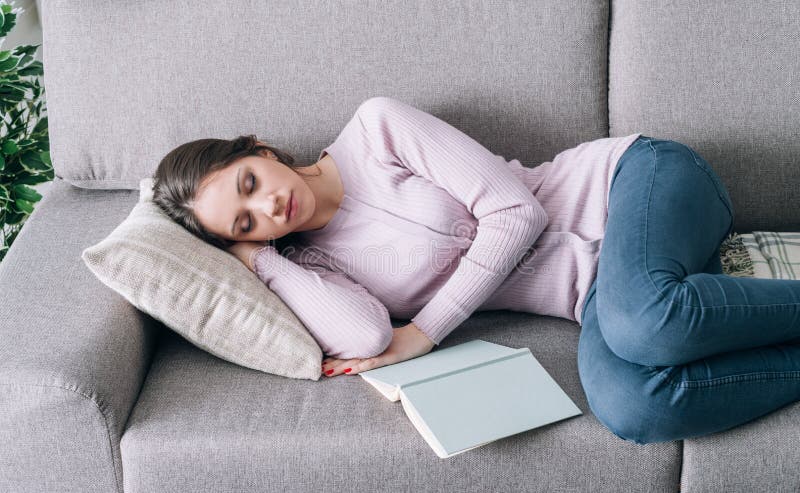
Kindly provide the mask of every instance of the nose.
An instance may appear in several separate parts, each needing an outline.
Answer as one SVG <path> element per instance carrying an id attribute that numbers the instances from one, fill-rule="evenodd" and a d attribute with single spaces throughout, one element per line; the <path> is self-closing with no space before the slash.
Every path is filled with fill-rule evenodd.
<path id="1" fill-rule="evenodd" d="M 282 209 L 280 208 L 279 199 L 277 195 L 263 201 L 260 205 L 263 212 L 267 217 L 274 218 L 279 217 L 282 213 Z"/>

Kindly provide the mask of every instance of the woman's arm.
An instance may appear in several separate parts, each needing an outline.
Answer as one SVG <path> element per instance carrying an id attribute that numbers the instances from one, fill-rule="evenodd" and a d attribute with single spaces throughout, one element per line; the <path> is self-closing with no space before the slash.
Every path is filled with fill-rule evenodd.
<path id="1" fill-rule="evenodd" d="M 394 329 L 391 343 L 384 352 L 377 356 L 365 359 L 350 359 L 324 358 L 322 368 L 325 376 L 335 376 L 341 374 L 347 374 L 351 375 L 383 366 L 400 362 L 423 355 L 431 351 L 435 344 L 413 322 L 404 326 Z"/>
<path id="2" fill-rule="evenodd" d="M 502 156 L 495 155 L 463 132 L 434 116 L 395 99 L 384 97 L 373 97 L 362 103 L 356 112 L 373 150 L 383 163 L 404 168 L 409 172 L 425 178 L 448 193 L 466 207 L 478 220 L 477 233 L 469 249 L 447 281 L 412 320 L 436 344 L 471 315 L 501 284 L 547 226 L 549 219 L 545 210 L 533 194 L 512 171 Z"/>
<path id="3" fill-rule="evenodd" d="M 413 322 L 404 326 L 393 329 L 388 321 L 391 338 L 389 345 L 379 354 L 370 356 L 366 350 L 364 356 L 353 357 L 353 353 L 362 353 L 361 350 L 352 351 L 359 343 L 351 343 L 346 340 L 329 341 L 323 349 L 328 357 L 323 359 L 322 368 L 325 376 L 336 376 L 342 374 L 354 375 L 367 370 L 407 360 L 427 353 L 436 345 Z M 368 304 L 367 313 L 372 312 L 372 317 L 366 317 L 367 321 L 361 323 L 368 328 L 376 322 L 379 327 L 387 316 L 384 306 L 361 286 L 349 279 L 346 275 L 311 264 L 303 264 L 325 281 L 339 286 L 356 295 L 356 300 L 350 295 L 345 296 L 351 300 Z M 272 258 L 280 265 L 284 265 L 284 261 L 294 264 L 278 254 L 272 246 L 272 252 L 260 252 L 266 245 L 256 242 L 238 242 L 227 249 L 244 263 L 251 271 L 256 272 L 256 256 L 266 254 L 280 256 L 283 260 Z M 259 275 L 263 279 L 273 279 L 272 286 L 276 277 L 273 273 Z M 319 322 L 320 332 L 326 332 L 326 326 Z M 261 265 L 259 272 L 266 272 L 265 266 Z M 300 308 L 300 313 L 306 313 L 307 308 Z M 314 335 L 315 339 L 320 340 L 324 336 Z M 349 323 L 351 327 L 360 325 L 358 323 Z M 368 318 L 374 318 L 375 322 L 370 322 Z M 383 347 L 382 341 L 376 347 Z M 305 319 L 310 319 L 307 313 Z M 376 353 L 377 349 L 370 351 Z M 282 284 L 278 283 L 279 289 Z"/>
<path id="4" fill-rule="evenodd" d="M 380 354 L 391 344 L 393 329 L 387 308 L 362 286 L 352 280 L 343 273 L 331 271 L 321 266 L 308 264 L 300 265 L 280 255 L 272 244 L 250 251 L 245 258 L 249 259 L 253 271 L 293 312 L 303 323 L 326 354 L 339 358 L 369 358 Z"/>

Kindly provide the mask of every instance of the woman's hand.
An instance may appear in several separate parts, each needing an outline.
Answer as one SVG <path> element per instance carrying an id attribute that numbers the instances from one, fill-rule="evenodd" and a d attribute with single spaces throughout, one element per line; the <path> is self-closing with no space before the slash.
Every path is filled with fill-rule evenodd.
<path id="1" fill-rule="evenodd" d="M 254 251 L 267 245 L 267 243 L 247 241 L 237 242 L 227 248 L 227 251 L 237 257 L 251 271 L 255 272 L 254 267 L 250 262 L 250 256 Z"/>
<path id="2" fill-rule="evenodd" d="M 345 374 L 352 375 L 364 371 L 400 362 L 426 354 L 435 346 L 434 342 L 430 339 L 413 323 L 394 329 L 391 343 L 384 352 L 375 357 L 363 359 L 347 359 L 325 358 L 322 362 L 323 375 L 331 376 Z"/>

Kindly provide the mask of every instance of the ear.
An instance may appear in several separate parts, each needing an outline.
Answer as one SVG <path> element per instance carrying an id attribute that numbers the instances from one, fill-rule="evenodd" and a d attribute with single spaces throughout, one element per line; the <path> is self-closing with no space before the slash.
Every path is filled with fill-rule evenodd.
<path id="1" fill-rule="evenodd" d="M 267 150 L 262 151 L 264 152 L 267 157 L 274 160 L 278 160 L 277 156 L 271 151 Z M 258 143 L 263 145 L 267 145 L 267 144 L 261 141 L 257 141 Z"/>

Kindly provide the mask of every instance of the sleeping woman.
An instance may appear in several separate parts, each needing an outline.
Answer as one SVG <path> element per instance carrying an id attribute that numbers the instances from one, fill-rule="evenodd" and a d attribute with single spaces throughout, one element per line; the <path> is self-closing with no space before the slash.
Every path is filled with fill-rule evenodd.
<path id="1" fill-rule="evenodd" d="M 293 310 L 325 352 L 322 368 L 327 376 L 350 375 L 424 355 L 477 311 L 502 309 L 563 318 L 579 323 L 578 366 L 580 379 L 593 413 L 615 436 L 638 443 L 678 440 L 725 430 L 800 400 L 800 281 L 734 277 L 723 274 L 718 247 L 733 230 L 733 209 L 727 189 L 702 156 L 684 144 L 635 134 L 584 142 L 533 168 L 494 154 L 464 133 L 435 116 L 392 98 L 375 96 L 363 102 L 332 144 L 321 151 L 317 163 L 300 166 L 290 155 L 249 135 L 231 139 L 202 139 L 183 144 L 166 154 L 154 176 L 154 200 L 165 213 L 198 237 L 236 256 Z M 411 322 L 393 329 L 391 317 Z"/>

